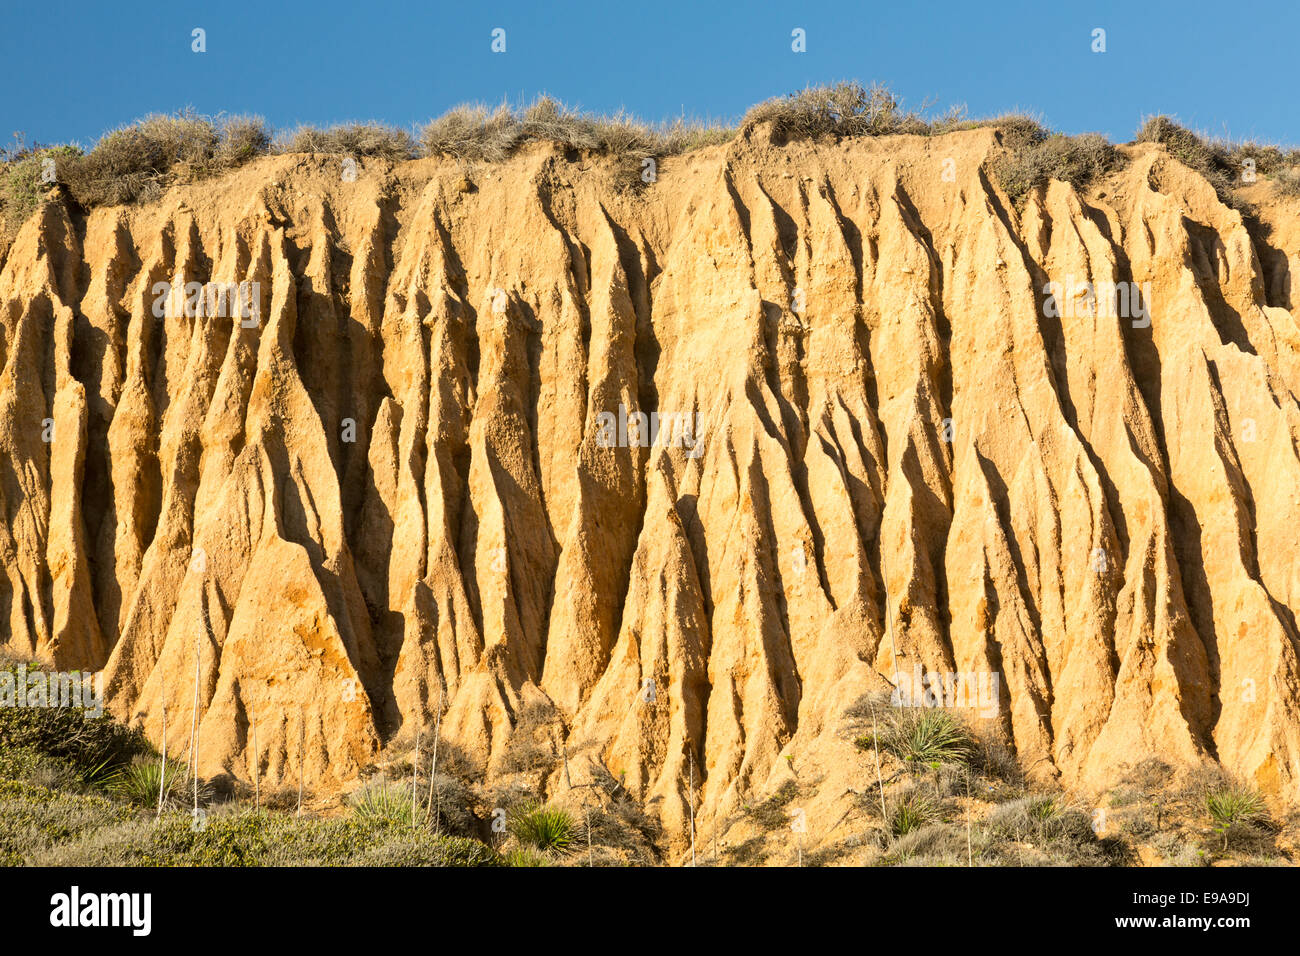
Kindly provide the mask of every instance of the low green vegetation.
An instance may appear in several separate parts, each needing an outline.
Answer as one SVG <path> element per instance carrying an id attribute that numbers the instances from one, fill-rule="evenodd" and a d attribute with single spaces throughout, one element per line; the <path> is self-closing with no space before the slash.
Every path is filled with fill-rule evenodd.
<path id="1" fill-rule="evenodd" d="M 906 795 L 894 805 L 890 821 L 890 831 L 894 837 L 901 837 L 918 830 L 941 816 L 940 809 L 923 794 L 913 792 Z"/>
<path id="2" fill-rule="evenodd" d="M 522 846 L 545 854 L 563 854 L 573 848 L 576 828 L 572 817 L 564 809 L 535 805 L 522 807 L 509 822 L 510 833 Z"/>
<path id="3" fill-rule="evenodd" d="M 744 808 L 746 815 L 756 823 L 762 830 L 773 831 L 788 825 L 790 821 L 789 806 L 799 795 L 799 787 L 793 780 L 783 782 L 766 800 L 752 804 L 746 804 Z"/>
<path id="4" fill-rule="evenodd" d="M 1223 838 L 1222 850 L 1226 852 L 1233 841 L 1248 843 L 1263 835 L 1270 823 L 1266 804 L 1260 792 L 1236 783 L 1226 782 L 1209 790 L 1205 796 L 1206 809 L 1213 823 L 1213 831 Z"/>
<path id="5" fill-rule="evenodd" d="M 193 798 L 193 791 L 187 784 L 188 775 L 186 766 L 182 763 L 150 756 L 142 755 L 135 758 L 129 765 L 114 772 L 105 784 L 109 791 L 138 806 L 181 806 Z M 200 782 L 200 800 L 205 803 L 210 795 Z"/>
<path id="6" fill-rule="evenodd" d="M 410 785 L 379 780 L 367 784 L 354 793 L 349 800 L 353 815 L 359 820 L 371 823 L 411 827 L 412 823 L 423 815 L 416 805 L 421 795 Z"/>
<path id="7" fill-rule="evenodd" d="M 881 723 L 875 736 L 861 735 L 854 741 L 860 749 L 871 749 L 877 743 L 882 750 L 892 754 L 911 768 L 944 763 L 964 763 L 975 753 L 974 739 L 960 721 L 952 714 L 941 709 L 912 707 L 892 708 L 886 707 L 881 709 Z"/>
<path id="8" fill-rule="evenodd" d="M 136 756 L 153 752 L 141 733 L 117 724 L 108 713 L 95 714 L 90 709 L 71 706 L 62 707 L 0 706 L 0 761 L 37 761 L 49 767 L 58 766 L 88 783 L 107 776 L 130 763 Z M 13 686 L 17 686 L 45 670 L 41 664 L 6 658 L 0 660 L 0 670 L 12 675 Z"/>

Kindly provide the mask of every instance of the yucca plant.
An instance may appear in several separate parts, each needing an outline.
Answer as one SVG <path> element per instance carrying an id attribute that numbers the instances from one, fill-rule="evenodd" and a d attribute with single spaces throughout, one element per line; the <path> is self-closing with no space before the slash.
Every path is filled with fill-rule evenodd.
<path id="1" fill-rule="evenodd" d="M 165 780 L 163 762 L 157 758 L 141 756 L 114 775 L 107 785 L 109 791 L 133 803 L 143 806 L 154 806 L 158 804 L 161 790 L 164 805 L 173 804 L 183 804 L 192 799 L 192 790 L 186 785 L 186 768 L 185 764 L 167 760 L 165 766 Z M 200 800 L 205 798 L 204 788 L 200 786 Z"/>
<path id="2" fill-rule="evenodd" d="M 1223 837 L 1223 850 L 1227 850 L 1231 832 L 1237 828 L 1249 828 L 1265 820 L 1267 816 L 1267 807 L 1261 795 L 1257 792 L 1241 786 L 1227 786 L 1210 791 L 1206 796 L 1206 808 L 1215 824 L 1214 830 Z"/>
<path id="3" fill-rule="evenodd" d="M 1059 815 L 1060 809 L 1055 798 L 1048 797 L 1032 799 L 1027 808 L 1027 814 L 1033 820 L 1042 824 Z"/>
<path id="4" fill-rule="evenodd" d="M 360 820 L 370 823 L 389 825 L 399 825 L 408 827 L 412 825 L 414 809 L 411 790 L 403 784 L 380 781 L 368 785 L 353 794 L 350 801 L 354 815 Z"/>
<path id="5" fill-rule="evenodd" d="M 938 810 L 926 797 L 916 794 L 909 794 L 896 804 L 890 820 L 890 829 L 893 836 L 900 837 L 919 829 L 935 819 L 939 815 Z"/>
<path id="6" fill-rule="evenodd" d="M 78 778 L 83 787 L 110 791 L 122 776 L 122 769 L 116 765 L 110 756 L 89 765 L 79 768 L 77 772 Z"/>
<path id="7" fill-rule="evenodd" d="M 543 852 L 564 853 L 570 848 L 575 838 L 576 826 L 571 816 L 561 809 L 531 804 L 522 808 L 509 825 L 510 832 L 520 844 Z"/>
<path id="8" fill-rule="evenodd" d="M 949 763 L 966 763 L 973 751 L 973 742 L 969 734 L 958 720 L 946 711 L 932 708 L 904 708 L 894 711 L 879 741 L 882 747 L 910 765 Z"/>

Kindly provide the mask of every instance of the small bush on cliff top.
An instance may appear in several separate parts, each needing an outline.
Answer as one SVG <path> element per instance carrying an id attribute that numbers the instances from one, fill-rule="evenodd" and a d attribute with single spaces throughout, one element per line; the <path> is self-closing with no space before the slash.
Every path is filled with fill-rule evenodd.
<path id="1" fill-rule="evenodd" d="M 21 141 L 12 148 L 3 152 L 3 163 L 0 167 L 0 214 L 10 232 L 15 231 L 31 214 L 55 184 L 42 180 L 47 161 L 53 161 L 56 175 L 60 165 L 83 155 L 80 148 L 71 145 L 47 147 L 37 146 L 27 147 Z"/>
<path id="2" fill-rule="evenodd" d="M 899 133 L 929 133 L 929 126 L 916 112 L 904 112 L 900 101 L 884 86 L 877 84 L 867 87 L 855 82 L 841 82 L 827 86 L 809 87 L 796 93 L 766 101 L 751 108 L 744 117 L 742 128 L 747 129 L 761 123 L 770 122 L 778 139 L 809 139 L 828 134 L 841 135 L 879 135 Z"/>
<path id="3" fill-rule="evenodd" d="M 84 206 L 127 203 L 141 198 L 147 200 L 159 197 L 165 177 L 185 169 L 195 176 L 213 167 L 220 139 L 216 125 L 210 118 L 187 111 L 173 115 L 154 114 L 138 122 L 110 132 L 85 156 L 66 164 L 59 171 L 59 179 L 67 184 L 76 199 Z"/>
<path id="4" fill-rule="evenodd" d="M 1180 125 L 1167 115 L 1157 115 L 1148 118 L 1136 134 L 1135 141 L 1141 143 L 1148 142 L 1162 144 L 1170 155 L 1185 165 L 1199 173 L 1210 182 L 1222 200 L 1229 200 L 1232 181 L 1231 163 L 1226 151 L 1220 145 L 1207 140 Z"/>
<path id="5" fill-rule="evenodd" d="M 1073 137 L 1049 132 L 1030 117 L 1017 114 L 995 121 L 1001 131 L 1001 140 L 1006 152 L 992 163 L 991 171 L 1015 206 L 1020 207 L 1030 192 L 1054 179 L 1068 183 L 1077 189 L 1083 189 L 1094 179 L 1115 167 L 1119 161 L 1119 152 L 1102 135 L 1089 133 Z"/>
<path id="6" fill-rule="evenodd" d="M 613 116 L 588 115 L 569 108 L 549 96 L 542 96 L 527 106 L 517 109 L 505 104 L 492 108 L 479 104 L 462 105 L 429 122 L 420 133 L 420 148 L 423 156 L 444 155 L 464 160 L 494 162 L 503 160 L 528 142 L 551 142 L 567 148 L 599 151 L 616 155 L 647 156 L 672 155 L 730 139 L 735 130 L 725 125 L 679 119 L 669 124 L 647 124 L 621 111 Z"/>
<path id="7" fill-rule="evenodd" d="M 373 122 L 340 125 L 326 129 L 302 125 L 277 144 L 278 152 L 291 152 L 344 154 L 360 157 L 376 157 L 397 163 L 415 156 L 415 144 L 410 134 L 403 130 Z"/>
<path id="8" fill-rule="evenodd" d="M 1163 145 L 1169 154 L 1207 179 L 1225 204 L 1236 207 L 1240 203 L 1232 193 L 1233 186 L 1251 181 L 1242 178 L 1250 169 L 1258 176 L 1271 176 L 1283 193 L 1290 195 L 1300 194 L 1300 178 L 1295 167 L 1300 163 L 1300 150 L 1292 149 L 1285 150 L 1277 146 L 1250 141 L 1237 142 L 1208 138 L 1185 128 L 1167 115 L 1156 115 L 1145 120 L 1136 137 L 1136 142 L 1151 142 Z"/>

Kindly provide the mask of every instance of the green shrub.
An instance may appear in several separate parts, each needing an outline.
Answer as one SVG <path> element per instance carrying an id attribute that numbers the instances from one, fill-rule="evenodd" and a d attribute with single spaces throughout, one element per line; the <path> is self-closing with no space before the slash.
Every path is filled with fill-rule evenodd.
<path id="1" fill-rule="evenodd" d="M 17 749 L 63 760 L 79 774 L 93 774 L 106 766 L 123 765 L 137 754 L 149 752 L 149 747 L 141 733 L 118 724 L 107 713 L 96 717 L 79 707 L 24 707 L 0 706 L 0 752 Z M 29 673 L 42 667 L 30 662 L 27 667 Z M 0 668 L 12 672 L 17 668 L 13 663 Z"/>
<path id="2" fill-rule="evenodd" d="M 544 867 L 549 865 L 548 859 L 530 848 L 515 848 L 508 851 L 503 858 L 506 866 L 513 867 Z"/>
<path id="3" fill-rule="evenodd" d="M 139 859 L 140 865 L 153 866 L 175 865 L 231 867 L 259 865 L 263 862 L 271 845 L 271 837 L 259 814 L 211 814 L 197 819 L 190 814 L 166 814 L 152 830 L 150 842 Z"/>
<path id="4" fill-rule="evenodd" d="M 366 866 L 405 866 L 470 867 L 517 865 L 506 861 L 490 847 L 477 840 L 420 833 L 416 834 L 399 834 L 387 840 L 373 844 L 349 862 L 353 865 Z"/>
<path id="5" fill-rule="evenodd" d="M 54 189 L 60 174 L 60 169 L 83 154 L 75 145 L 27 148 L 22 147 L 10 152 L 7 159 L 0 167 L 0 216 L 4 221 L 7 232 L 14 233 L 32 214 L 50 190 Z M 54 160 L 54 182 L 41 182 L 46 160 Z"/>
<path id="6" fill-rule="evenodd" d="M 71 787 L 79 778 L 68 762 L 49 756 L 29 747 L 8 747 L 0 751 L 0 779 L 32 783 L 52 788 L 59 787 Z"/>
<path id="7" fill-rule="evenodd" d="M 69 793 L 18 781 L 0 781 L 0 865 L 21 865 L 50 847 L 104 827 L 124 821 L 131 815 L 128 809 L 99 796 Z"/>

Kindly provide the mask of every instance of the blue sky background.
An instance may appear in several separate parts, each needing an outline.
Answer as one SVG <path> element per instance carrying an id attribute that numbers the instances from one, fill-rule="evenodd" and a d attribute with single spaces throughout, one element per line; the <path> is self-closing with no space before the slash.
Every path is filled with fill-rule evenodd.
<path id="1" fill-rule="evenodd" d="M 259 113 L 275 127 L 371 118 L 410 128 L 461 102 L 530 99 L 542 91 L 593 112 L 626 109 L 652 121 L 680 115 L 736 118 L 752 103 L 814 83 L 845 79 L 885 82 L 911 106 L 965 104 L 976 117 L 1024 107 L 1065 132 L 1097 131 L 1128 141 L 1143 114 L 1166 112 L 1211 134 L 1300 144 L 1300 110 L 1296 106 L 1300 4 L 1294 2 L 1081 2 L 1074 0 L 1031 2 L 905 2 L 648 0 L 396 3 L 385 0 L 248 0 L 143 2 L 6 0 L 0 18 L 0 140 L 22 130 L 30 142 L 95 141 L 104 131 L 148 113 L 192 106 L 202 112 Z M 492 28 L 507 29 L 507 53 L 490 52 Z M 1091 53 L 1091 30 L 1107 29 L 1107 53 Z M 207 53 L 191 53 L 192 28 L 207 30 Z M 807 30 L 807 53 L 791 52 L 791 29 Z"/>

